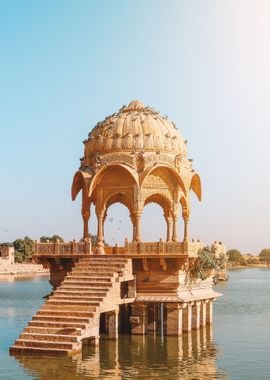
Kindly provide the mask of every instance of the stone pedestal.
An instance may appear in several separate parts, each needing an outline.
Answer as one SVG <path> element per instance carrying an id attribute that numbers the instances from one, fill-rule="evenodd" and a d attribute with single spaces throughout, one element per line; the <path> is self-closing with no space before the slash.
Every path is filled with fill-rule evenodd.
<path id="1" fill-rule="evenodd" d="M 196 301 L 193 306 L 192 309 L 192 329 L 199 329 L 200 327 L 200 309 L 201 303 L 200 301 Z"/>
<path id="2" fill-rule="evenodd" d="M 108 313 L 108 329 L 109 339 L 114 339 L 114 340 L 118 339 L 118 315 L 119 313 L 117 309 L 116 311 L 112 311 Z"/>
<path id="3" fill-rule="evenodd" d="M 206 305 L 207 307 L 206 301 L 202 301 L 201 303 L 200 320 L 200 324 L 203 328 L 206 324 Z"/>
<path id="4" fill-rule="evenodd" d="M 178 304 L 168 304 L 166 305 L 167 311 L 167 335 L 181 336 L 182 334 L 182 327 L 183 323 L 182 318 L 182 311 L 183 313 L 182 307 Z"/>
<path id="5" fill-rule="evenodd" d="M 213 320 L 213 300 L 209 300 L 206 307 L 207 312 L 206 313 L 206 320 L 207 324 L 212 324 Z"/>
<path id="6" fill-rule="evenodd" d="M 145 335 L 146 333 L 147 319 L 147 306 L 143 304 L 138 304 L 134 303 L 133 305 L 132 303 L 132 316 L 130 317 L 131 327 L 131 333 L 134 334 Z"/>
<path id="7" fill-rule="evenodd" d="M 153 303 L 154 304 L 150 304 L 147 309 L 148 318 L 147 329 L 148 332 L 156 332 L 158 327 L 158 323 L 157 318 L 158 318 L 157 311 L 157 304 Z"/>
<path id="8" fill-rule="evenodd" d="M 183 330 L 184 332 L 188 332 L 191 331 L 192 323 L 191 325 L 192 319 L 192 306 L 189 302 L 183 309 Z"/>

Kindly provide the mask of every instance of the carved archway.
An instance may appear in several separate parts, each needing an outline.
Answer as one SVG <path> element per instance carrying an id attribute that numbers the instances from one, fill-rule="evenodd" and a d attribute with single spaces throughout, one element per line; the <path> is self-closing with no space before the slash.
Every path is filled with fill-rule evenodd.
<path id="1" fill-rule="evenodd" d="M 107 203 L 107 205 L 104 217 L 103 225 L 104 237 L 104 241 L 112 244 L 113 245 L 117 244 L 123 246 L 125 239 L 128 238 L 129 240 L 132 239 L 133 233 L 133 224 L 129 208 L 126 202 L 116 200 L 116 197 L 115 200 Z"/>
<path id="2" fill-rule="evenodd" d="M 129 178 L 131 181 L 133 185 L 138 185 L 138 175 L 133 169 L 126 165 L 122 164 L 117 164 L 113 163 L 107 165 L 103 167 L 97 172 L 93 178 L 89 187 L 89 196 L 91 196 L 98 184 L 100 184 L 104 176 L 109 173 L 110 177 L 111 177 L 113 172 L 117 171 L 118 173 L 118 177 L 116 174 L 115 178 L 117 183 L 113 185 L 115 186 L 119 185 L 122 181 L 123 184 L 123 178 L 121 177 Z"/>
<path id="3" fill-rule="evenodd" d="M 190 185 L 189 188 L 191 190 L 195 193 L 199 201 L 201 201 L 202 197 L 201 180 L 198 174 L 194 174 L 191 179 Z"/>
<path id="4" fill-rule="evenodd" d="M 157 166 L 151 167 L 145 170 L 144 172 L 140 174 L 140 183 L 141 187 L 144 187 L 144 184 L 148 177 L 152 174 L 156 174 L 164 179 L 165 179 L 166 182 L 171 181 L 169 182 L 174 183 L 174 187 L 179 187 L 183 192 L 186 195 L 187 192 L 184 184 L 183 180 L 178 172 L 169 166 L 163 165 L 159 165 Z"/>

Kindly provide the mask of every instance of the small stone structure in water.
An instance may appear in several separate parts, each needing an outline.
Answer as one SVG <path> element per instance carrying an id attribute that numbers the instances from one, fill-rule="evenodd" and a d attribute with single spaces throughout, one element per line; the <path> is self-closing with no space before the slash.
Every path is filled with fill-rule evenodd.
<path id="1" fill-rule="evenodd" d="M 82 196 L 82 214 L 84 229 L 84 241 L 65 243 L 35 243 L 35 260 L 50 269 L 50 281 L 55 290 L 33 318 L 10 350 L 12 354 L 36 353 L 56 355 L 69 355 L 81 350 L 83 344 L 98 344 L 99 333 L 108 333 L 110 339 L 117 339 L 118 333 L 145 334 L 151 332 L 177 336 L 212 323 L 213 300 L 220 295 L 213 290 L 213 273 L 204 281 L 191 276 L 192 268 L 197 258 L 197 253 L 203 246 L 200 241 L 189 241 L 190 191 L 194 192 L 201 201 L 201 180 L 192 167 L 192 160 L 188 159 L 186 144 L 173 123 L 153 109 L 136 100 L 96 125 L 84 142 L 85 148 L 79 171 L 75 173 L 72 186 L 72 200 L 81 192 Z M 133 239 L 122 247 L 108 247 L 104 245 L 104 224 L 109 206 L 118 202 L 124 205 L 129 211 L 133 227 Z M 167 241 L 143 242 L 141 236 L 141 217 L 145 206 L 152 202 L 156 203 L 162 207 L 167 225 Z M 94 204 L 98 222 L 97 247 L 92 248 L 89 238 L 88 224 L 91 204 Z M 178 221 L 181 216 L 183 220 L 183 238 L 179 242 L 178 231 Z"/>

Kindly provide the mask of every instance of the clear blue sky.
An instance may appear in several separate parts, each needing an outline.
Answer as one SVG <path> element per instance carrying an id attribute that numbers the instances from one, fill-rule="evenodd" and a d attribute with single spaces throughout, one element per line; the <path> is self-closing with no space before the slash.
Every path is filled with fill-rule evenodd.
<path id="1" fill-rule="evenodd" d="M 77 170 L 83 151 L 82 141 L 96 123 L 134 99 L 138 99 L 168 115 L 177 125 L 183 137 L 188 140 L 189 156 L 194 159 L 194 167 L 201 175 L 203 186 L 203 203 L 192 200 L 191 236 L 202 240 L 208 244 L 215 240 L 222 240 L 228 248 L 236 247 L 243 251 L 256 253 L 270 245 L 269 157 L 270 123 L 270 3 L 266 0 L 176 0 L 96 1 L 78 0 L 74 1 L 0 0 L 0 7 L 0 212 L 0 241 L 9 241 L 28 235 L 34 238 L 58 233 L 68 240 L 81 237 L 80 201 L 71 202 L 70 190 L 73 174 Z M 108 240 L 122 242 L 125 235 L 131 236 L 127 230 L 128 216 L 125 210 L 112 206 L 110 214 L 118 224 L 106 225 Z M 151 240 L 164 236 L 164 222 L 156 221 L 162 212 L 150 206 L 146 210 L 143 221 L 144 239 Z M 95 220 L 90 221 L 90 231 L 95 233 Z"/>

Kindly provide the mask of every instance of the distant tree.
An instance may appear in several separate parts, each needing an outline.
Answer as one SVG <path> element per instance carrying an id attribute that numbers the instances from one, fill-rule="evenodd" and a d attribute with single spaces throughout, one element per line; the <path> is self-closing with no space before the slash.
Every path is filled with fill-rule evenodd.
<path id="1" fill-rule="evenodd" d="M 191 272 L 192 276 L 204 280 L 210 275 L 212 271 L 216 272 L 224 268 L 226 260 L 225 255 L 223 254 L 216 255 L 213 249 L 212 249 L 208 246 L 206 246 L 198 251 L 198 256 L 191 269 Z"/>
<path id="2" fill-rule="evenodd" d="M 242 265 L 245 265 L 246 263 L 244 258 L 241 253 L 241 252 L 236 249 L 232 249 L 227 251 L 228 261 L 234 263 L 238 263 Z"/>
<path id="3" fill-rule="evenodd" d="M 46 236 L 41 236 L 40 239 L 41 244 L 42 243 L 47 243 L 45 242 L 50 241 L 50 237 Z"/>
<path id="4" fill-rule="evenodd" d="M 97 235 L 92 235 L 90 232 L 89 237 L 91 241 L 92 246 L 95 247 L 97 246 Z M 104 246 L 109 246 L 109 244 L 104 241 Z M 84 241 L 84 237 L 83 239 L 82 237 L 80 241 Z"/>
<path id="5" fill-rule="evenodd" d="M 33 253 L 33 240 L 27 236 L 23 238 L 25 239 L 16 239 L 13 243 L 14 248 L 15 252 L 15 261 L 18 262 L 30 261 L 32 257 Z"/>
<path id="6" fill-rule="evenodd" d="M 64 240 L 61 236 L 57 235 L 54 235 L 50 237 L 46 236 L 41 236 L 40 238 L 40 242 L 44 242 L 43 243 L 48 241 L 51 242 L 56 242 L 58 239 L 60 242 L 64 242 Z"/>
<path id="7" fill-rule="evenodd" d="M 270 264 L 270 248 L 266 249 L 264 249 L 260 252 L 259 256 L 262 261 L 266 262 L 266 263 L 269 270 Z"/>

